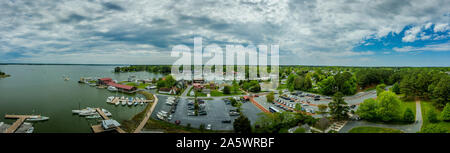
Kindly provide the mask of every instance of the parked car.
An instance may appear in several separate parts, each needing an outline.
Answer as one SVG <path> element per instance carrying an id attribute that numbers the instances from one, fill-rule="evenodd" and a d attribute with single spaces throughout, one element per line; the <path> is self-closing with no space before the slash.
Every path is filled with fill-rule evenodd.
<path id="1" fill-rule="evenodd" d="M 211 130 L 212 128 L 211 124 L 208 124 L 206 128 L 206 130 Z"/>

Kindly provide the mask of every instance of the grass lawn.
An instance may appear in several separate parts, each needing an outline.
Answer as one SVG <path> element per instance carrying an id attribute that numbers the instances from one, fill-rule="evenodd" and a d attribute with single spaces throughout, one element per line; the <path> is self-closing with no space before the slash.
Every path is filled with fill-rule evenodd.
<path id="1" fill-rule="evenodd" d="M 430 125 L 437 125 L 446 129 L 447 129 L 447 132 L 450 132 L 450 122 L 445 122 L 440 119 L 440 116 L 441 110 L 437 109 L 433 104 L 432 102 L 428 102 L 422 101 L 421 104 L 422 113 L 423 117 L 423 123 L 422 128 L 423 128 Z M 437 115 L 439 122 L 435 123 L 433 123 L 429 122 L 428 117 L 428 112 L 430 111 L 434 111 L 439 115 Z"/>
<path id="2" fill-rule="evenodd" d="M 400 130 L 390 128 L 374 127 L 357 127 L 352 129 L 348 132 L 351 133 L 404 133 Z"/>
<path id="3" fill-rule="evenodd" d="M 132 86 L 137 88 L 140 89 L 145 89 L 146 86 L 148 86 L 148 84 L 140 83 L 139 87 L 138 85 L 135 84 L 137 83 L 131 82 L 127 82 L 126 85 Z"/>
<path id="4" fill-rule="evenodd" d="M 228 94 L 224 94 L 223 92 L 216 90 L 212 90 L 210 93 L 212 97 L 226 96 L 237 95 L 241 95 L 243 94 L 242 91 L 239 90 L 237 93 L 233 93 L 233 90 L 232 93 Z"/>

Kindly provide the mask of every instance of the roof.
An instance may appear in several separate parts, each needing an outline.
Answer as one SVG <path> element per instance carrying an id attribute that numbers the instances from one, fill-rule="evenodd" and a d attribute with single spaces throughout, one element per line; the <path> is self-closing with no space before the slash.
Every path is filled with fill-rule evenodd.
<path id="1" fill-rule="evenodd" d="M 111 82 L 109 82 L 108 85 L 118 88 L 123 89 L 130 90 L 134 88 L 133 86 L 119 84 Z"/>
<path id="2" fill-rule="evenodd" d="M 112 81 L 112 78 L 102 78 L 98 80 L 105 81 Z"/>

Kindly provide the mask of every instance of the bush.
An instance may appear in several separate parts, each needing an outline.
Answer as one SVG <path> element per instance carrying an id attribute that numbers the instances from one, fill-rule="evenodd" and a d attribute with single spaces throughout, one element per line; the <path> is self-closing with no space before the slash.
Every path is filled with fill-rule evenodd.
<path id="1" fill-rule="evenodd" d="M 305 133 L 306 131 L 304 128 L 300 127 L 299 127 L 293 132 L 296 133 Z"/>
<path id="2" fill-rule="evenodd" d="M 440 122 L 439 121 L 437 117 L 437 113 L 433 110 L 428 110 L 428 114 L 427 118 L 429 122 L 434 123 Z"/>
<path id="3" fill-rule="evenodd" d="M 273 103 L 274 99 L 274 94 L 275 93 L 271 92 L 266 96 L 267 102 L 272 103 Z"/>
<path id="4" fill-rule="evenodd" d="M 414 122 L 415 118 L 413 111 L 412 112 L 411 108 L 407 108 L 404 113 L 403 118 L 404 121 L 410 123 Z"/>
<path id="5" fill-rule="evenodd" d="M 433 124 L 429 125 L 425 127 L 424 126 L 420 132 L 421 133 L 447 133 L 448 131 L 443 127 L 438 124 Z"/>
<path id="6" fill-rule="evenodd" d="M 449 122 L 450 120 L 450 103 L 447 103 L 442 112 L 441 113 L 441 119 L 444 121 Z"/>
<path id="7" fill-rule="evenodd" d="M 223 94 L 230 94 L 231 92 L 231 87 L 229 86 L 224 86 L 223 90 Z"/>

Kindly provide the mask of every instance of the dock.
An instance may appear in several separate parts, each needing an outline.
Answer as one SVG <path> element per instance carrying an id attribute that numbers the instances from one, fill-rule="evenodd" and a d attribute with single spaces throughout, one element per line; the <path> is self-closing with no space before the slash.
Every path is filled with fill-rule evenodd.
<path id="1" fill-rule="evenodd" d="M 134 99 L 133 100 L 132 102 L 134 103 L 135 102 L 142 103 L 140 102 L 145 103 L 150 103 L 154 101 L 155 100 L 146 100 L 136 99 L 138 100 Z M 115 104 L 120 103 L 121 101 L 120 97 L 114 97 L 114 99 L 110 102 L 108 103 Z M 124 101 L 129 102 L 129 100 L 127 99 Z"/>
<path id="2" fill-rule="evenodd" d="M 101 125 L 95 125 L 91 126 L 91 127 L 94 132 L 94 133 L 98 133 L 105 132 L 105 131 Z M 100 108 L 96 108 L 96 110 L 101 117 L 105 120 L 109 120 L 110 119 Z M 119 127 L 115 128 L 115 130 L 119 133 L 127 133 L 124 130 Z"/>
<path id="3" fill-rule="evenodd" d="M 41 116 L 39 115 L 10 115 L 6 114 L 5 117 L 6 118 L 13 119 L 17 119 L 16 122 L 15 122 L 7 129 L 6 129 L 4 133 L 14 133 L 23 123 L 27 118 L 35 117 L 36 116 Z"/>

